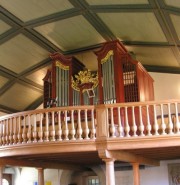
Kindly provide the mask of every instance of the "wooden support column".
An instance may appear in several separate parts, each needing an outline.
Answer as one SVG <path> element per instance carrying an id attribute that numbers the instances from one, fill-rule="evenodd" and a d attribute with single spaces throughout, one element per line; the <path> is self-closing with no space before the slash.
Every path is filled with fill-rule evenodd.
<path id="1" fill-rule="evenodd" d="M 115 180 L 114 165 L 114 159 L 104 159 L 104 160 L 106 164 L 106 185 L 115 185 Z"/>
<path id="2" fill-rule="evenodd" d="M 37 168 L 38 170 L 38 185 L 44 185 L 44 169 L 42 168 Z"/>
<path id="3" fill-rule="evenodd" d="M 4 166 L 0 165 L 0 185 L 3 185 L 3 172 Z"/>
<path id="4" fill-rule="evenodd" d="M 133 169 L 134 185 L 140 185 L 140 178 L 139 167 L 139 163 L 132 163 Z"/>

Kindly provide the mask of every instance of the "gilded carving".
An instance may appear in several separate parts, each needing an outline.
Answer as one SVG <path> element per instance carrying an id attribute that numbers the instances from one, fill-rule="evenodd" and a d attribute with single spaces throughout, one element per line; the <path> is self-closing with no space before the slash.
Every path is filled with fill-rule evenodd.
<path id="1" fill-rule="evenodd" d="M 75 90 L 80 91 L 80 88 L 79 87 L 84 84 L 92 83 L 93 84 L 92 86 L 93 90 L 96 86 L 97 88 L 98 82 L 98 77 L 97 73 L 95 74 L 96 73 L 91 73 L 90 70 L 83 70 L 85 71 L 81 71 L 77 74 L 79 75 L 75 75 L 75 80 L 72 76 L 72 88 Z M 86 90 L 88 89 L 83 89 Z"/>
<path id="2" fill-rule="evenodd" d="M 63 65 L 60 61 L 56 61 L 55 64 L 55 66 L 59 67 L 61 69 L 65 70 L 69 70 L 69 66 L 67 66 Z"/>
<path id="3" fill-rule="evenodd" d="M 101 59 L 101 64 L 105 63 L 106 61 L 107 63 L 108 58 L 113 55 L 114 55 L 113 49 L 112 51 L 111 49 L 103 59 Z"/>

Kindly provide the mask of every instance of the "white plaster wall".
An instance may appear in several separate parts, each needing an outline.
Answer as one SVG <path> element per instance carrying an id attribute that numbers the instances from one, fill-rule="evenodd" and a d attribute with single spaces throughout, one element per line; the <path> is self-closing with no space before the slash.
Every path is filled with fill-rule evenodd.
<path id="1" fill-rule="evenodd" d="M 33 168 L 23 167 L 21 170 L 19 180 L 19 184 L 17 185 L 33 185 L 34 182 L 37 182 L 38 177 L 38 173 L 37 169 Z"/>
<path id="2" fill-rule="evenodd" d="M 143 185 L 169 185 L 168 172 L 168 164 L 177 163 L 179 163 L 180 165 L 180 158 L 179 160 L 175 160 L 161 161 L 160 166 L 158 167 L 145 167 L 145 169 L 141 169 L 140 172 L 140 184 Z M 129 170 L 125 171 L 116 171 L 115 173 L 116 181 L 116 185 L 133 185 L 133 174 L 132 170 Z"/>
<path id="3" fill-rule="evenodd" d="M 115 184 L 118 185 L 133 185 L 133 174 L 132 170 L 127 170 L 129 171 L 116 171 L 115 174 Z"/>
<path id="4" fill-rule="evenodd" d="M 154 80 L 154 90 L 155 100 L 159 100 L 174 99 L 180 99 L 180 75 L 178 74 L 159 73 L 153 73 L 151 72 L 150 74 Z"/>
<path id="5" fill-rule="evenodd" d="M 61 176 L 60 171 L 62 170 L 52 169 L 45 169 L 44 172 L 44 180 L 45 182 L 50 181 L 52 185 L 59 185 L 60 183 L 60 174 Z"/>

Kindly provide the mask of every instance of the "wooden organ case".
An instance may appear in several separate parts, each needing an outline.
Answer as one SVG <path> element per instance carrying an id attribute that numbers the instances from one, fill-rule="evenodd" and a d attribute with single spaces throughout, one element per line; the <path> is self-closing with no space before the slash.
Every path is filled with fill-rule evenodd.
<path id="1" fill-rule="evenodd" d="M 99 51 L 95 52 L 97 56 L 98 60 L 98 69 L 99 91 L 99 103 L 102 104 L 122 103 L 129 102 L 138 102 L 149 101 L 154 100 L 154 95 L 153 80 L 149 74 L 142 65 L 138 61 L 134 60 L 123 45 L 117 40 L 105 43 Z M 145 106 L 142 110 L 143 121 L 146 125 L 147 120 L 146 113 L 146 109 Z M 136 122 L 139 123 L 139 109 L 135 107 Z M 125 110 L 121 110 L 122 123 L 125 122 Z M 153 119 L 153 107 L 148 107 L 151 115 L 150 119 Z M 133 115 L 132 114 L 132 108 L 128 108 L 128 115 Z M 115 110 L 114 113 L 117 117 L 117 113 Z M 132 120 L 129 120 L 130 124 L 132 123 Z M 114 122 L 117 122 L 116 118 Z M 129 116 L 127 117 L 133 117 Z"/>
<path id="2" fill-rule="evenodd" d="M 100 104 L 130 102 L 149 101 L 154 99 L 153 79 L 151 77 L 141 64 L 132 58 L 123 45 L 117 40 L 116 41 L 112 41 L 104 44 L 100 51 L 97 51 L 96 54 L 98 58 L 98 66 L 99 88 Z"/>
<path id="3" fill-rule="evenodd" d="M 58 53 L 53 54 L 50 56 L 52 59 L 52 68 L 48 70 L 44 79 L 44 108 L 51 107 L 56 107 L 82 105 L 109 104 L 118 103 L 152 101 L 154 98 L 153 79 L 138 61 L 134 60 L 122 44 L 118 40 L 105 43 L 99 51 L 95 52 L 98 60 L 98 72 L 93 73 L 86 69 L 84 65 L 74 57 L 66 57 Z M 144 106 L 142 109 L 142 115 L 143 123 L 146 124 L 147 120 L 147 111 Z M 125 108 L 121 109 L 121 119 L 122 124 L 125 124 L 126 117 Z M 141 111 L 136 106 L 133 111 L 135 111 L 136 123 L 140 122 L 139 112 Z M 130 126 L 132 123 L 132 108 L 128 107 L 127 108 Z M 149 113 L 151 114 L 150 119 L 153 119 L 153 107 L 149 106 Z M 113 110 L 115 118 L 114 117 L 115 125 L 117 122 L 117 110 Z M 92 93 L 95 96 L 91 96 Z"/>
<path id="4" fill-rule="evenodd" d="M 65 57 L 63 54 L 55 53 L 50 56 L 52 59 L 52 68 L 48 70 L 46 75 L 43 80 L 44 80 L 44 107 L 61 106 L 83 105 L 96 104 L 107 104 L 129 102 L 149 101 L 154 100 L 153 80 L 149 74 L 144 68 L 138 61 L 134 60 L 122 44 L 117 40 L 105 43 L 99 51 L 95 52 L 97 56 L 98 62 L 98 76 L 96 76 L 88 70 L 85 67 L 81 62 L 74 57 Z M 95 98 L 93 98 L 93 101 L 88 100 L 89 97 L 83 92 L 91 89 L 95 91 Z"/>
<path id="5" fill-rule="evenodd" d="M 76 75 L 79 71 L 83 70 L 85 66 L 78 60 L 74 57 L 65 57 L 64 55 L 57 53 L 55 53 L 50 56 L 52 60 L 52 65 L 51 69 L 48 70 L 46 75 L 43 80 L 44 82 L 44 108 L 51 107 L 59 107 L 66 106 L 79 105 L 80 103 L 80 92 L 77 90 L 73 89 L 72 84 L 71 86 L 72 77 Z"/>

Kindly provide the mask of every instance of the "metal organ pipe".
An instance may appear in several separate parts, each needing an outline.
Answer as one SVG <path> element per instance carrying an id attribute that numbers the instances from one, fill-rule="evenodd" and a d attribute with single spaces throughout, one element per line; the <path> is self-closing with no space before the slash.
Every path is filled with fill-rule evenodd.
<path id="1" fill-rule="evenodd" d="M 112 98 L 113 96 L 113 102 L 111 103 L 116 103 L 116 99 L 115 88 L 114 73 L 114 69 L 113 56 L 109 57 L 111 58 L 111 69 L 112 73 L 111 76 L 112 90 L 112 96 L 113 94 Z"/>
<path id="2" fill-rule="evenodd" d="M 114 70 L 113 59 L 113 55 L 111 55 L 106 61 L 101 64 L 102 68 L 103 80 L 102 79 L 103 83 L 103 92 L 104 102 L 105 104 L 109 103 L 113 103 L 116 102 L 115 90 L 114 75 Z"/>
<path id="3" fill-rule="evenodd" d="M 103 90 L 104 103 L 106 103 L 106 90 L 105 92 L 106 84 L 105 86 L 106 82 L 105 84 L 106 79 L 105 72 L 105 66 L 104 68 L 105 64 L 103 62 L 102 67 L 102 72 L 103 76 L 102 80 L 103 84 L 102 83 L 103 89 Z"/>
<path id="4" fill-rule="evenodd" d="M 56 67 L 56 92 L 57 102 L 57 106 L 68 106 L 69 104 L 69 70 L 67 69 L 62 69 L 61 67 L 57 66 Z"/>

